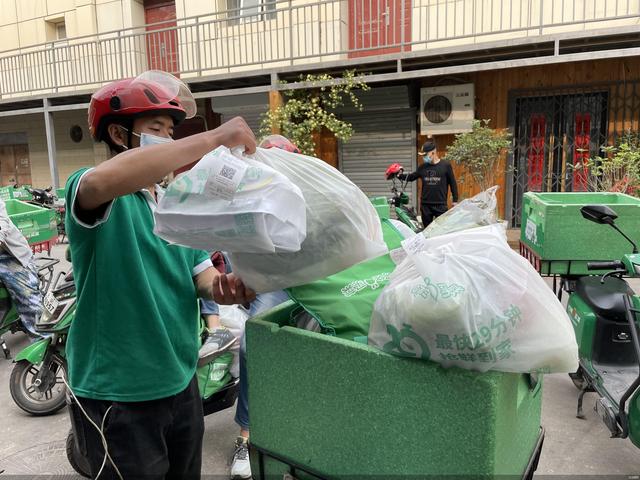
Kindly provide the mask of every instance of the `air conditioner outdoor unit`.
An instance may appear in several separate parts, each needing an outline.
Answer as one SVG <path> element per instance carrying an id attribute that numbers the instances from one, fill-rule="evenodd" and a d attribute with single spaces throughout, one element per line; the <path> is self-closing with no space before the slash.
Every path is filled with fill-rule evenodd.
<path id="1" fill-rule="evenodd" d="M 474 117 L 474 83 L 467 84 L 421 88 L 420 130 L 422 135 L 463 133 L 471 130 Z"/>

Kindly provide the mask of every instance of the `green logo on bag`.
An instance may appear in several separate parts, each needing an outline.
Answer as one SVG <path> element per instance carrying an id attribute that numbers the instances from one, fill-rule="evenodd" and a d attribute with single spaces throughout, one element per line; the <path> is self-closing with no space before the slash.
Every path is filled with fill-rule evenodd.
<path id="1" fill-rule="evenodd" d="M 407 357 L 418 358 L 429 360 L 431 356 L 430 350 L 426 342 L 418 334 L 414 332 L 411 325 L 405 324 L 399 332 L 392 324 L 387 324 L 387 332 L 390 336 L 391 340 L 383 346 L 383 351 L 394 355 Z"/>
<path id="2" fill-rule="evenodd" d="M 188 198 L 190 194 L 201 194 L 208 178 L 208 172 L 204 170 L 191 171 L 189 175 L 186 174 L 179 177 L 171 183 L 166 191 L 165 196 L 169 198 L 178 197 L 178 203 L 183 203 Z M 195 175 L 194 179 L 190 179 L 190 175 Z"/>
<path id="3" fill-rule="evenodd" d="M 454 298 L 465 292 L 465 288 L 460 284 L 433 283 L 429 277 L 425 277 L 424 280 L 424 285 L 417 285 L 411 289 L 411 294 L 415 297 L 420 297 L 426 300 L 430 298 L 436 302 L 440 299 Z"/>
<path id="4" fill-rule="evenodd" d="M 209 374 L 209 380 L 216 382 L 222 380 L 227 371 L 228 367 L 227 363 L 214 363 Z"/>
<path id="5" fill-rule="evenodd" d="M 374 291 L 384 285 L 388 281 L 390 273 L 386 272 L 374 276 L 368 279 L 362 280 L 358 280 L 351 282 L 342 288 L 341 291 L 342 295 L 346 297 L 350 297 L 356 294 L 365 289 L 369 288 Z"/>

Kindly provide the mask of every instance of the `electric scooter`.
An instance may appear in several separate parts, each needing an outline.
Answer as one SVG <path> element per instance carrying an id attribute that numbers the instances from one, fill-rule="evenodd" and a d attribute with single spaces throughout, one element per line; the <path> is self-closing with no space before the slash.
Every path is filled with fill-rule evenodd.
<path id="1" fill-rule="evenodd" d="M 4 333 L 10 333 L 23 332 L 30 335 L 23 325 L 9 293 L 5 286 L 0 281 L 0 348 L 2 348 L 5 358 L 10 359 L 11 353 L 4 339 Z M 50 286 L 55 266 L 59 261 L 56 259 L 45 257 L 38 257 L 35 259 L 39 280 L 39 290 L 43 296 Z"/>
<path id="2" fill-rule="evenodd" d="M 584 418 L 582 405 L 584 396 L 587 392 L 595 392 L 599 396 L 595 409 L 602 418 L 611 433 L 612 438 L 629 438 L 636 447 L 640 447 L 640 347 L 637 316 L 640 311 L 640 300 L 623 277 L 640 277 L 640 255 L 637 247 L 631 239 L 615 225 L 616 213 L 605 205 L 590 205 L 581 208 L 582 216 L 587 220 L 614 228 L 630 242 L 634 253 L 624 255 L 621 261 L 589 262 L 587 266 L 590 271 L 608 271 L 602 275 L 562 276 L 558 296 L 561 300 L 563 291 L 569 294 L 567 311 L 572 322 L 579 347 L 579 369 L 570 375 L 574 384 L 580 391 L 577 408 L 577 418 Z"/>
<path id="3" fill-rule="evenodd" d="M 17 406 L 29 414 L 36 416 L 50 415 L 62 409 L 66 403 L 66 388 L 62 377 L 66 375 L 66 360 L 65 347 L 67 334 L 75 316 L 76 306 L 76 290 L 72 272 L 59 272 L 50 290 L 43 297 L 43 311 L 36 323 L 36 330 L 45 337 L 23 349 L 15 358 L 15 364 L 10 377 L 10 393 Z"/>
<path id="4" fill-rule="evenodd" d="M 398 219 L 405 224 L 415 232 L 422 232 L 422 226 L 413 207 L 409 206 L 409 196 L 404 192 L 409 182 L 398 179 L 398 174 L 403 173 L 403 167 L 397 163 L 389 166 L 385 173 L 386 180 L 392 180 L 392 189 L 391 187 L 392 196 L 389 200 L 389 204 L 394 208 L 394 211 Z"/>

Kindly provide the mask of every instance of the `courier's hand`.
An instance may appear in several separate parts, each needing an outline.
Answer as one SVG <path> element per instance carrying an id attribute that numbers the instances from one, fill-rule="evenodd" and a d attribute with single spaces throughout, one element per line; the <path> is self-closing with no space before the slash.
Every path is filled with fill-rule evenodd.
<path id="1" fill-rule="evenodd" d="M 255 292 L 245 286 L 243 282 L 233 274 L 219 274 L 214 278 L 213 285 L 213 298 L 216 303 L 223 305 L 246 304 L 254 300 L 256 296 Z"/>
<path id="2" fill-rule="evenodd" d="M 239 117 L 235 117 L 214 130 L 210 132 L 214 136 L 216 145 L 223 145 L 231 149 L 239 146 L 244 145 L 247 153 L 254 153 L 256 149 L 256 140 L 255 136 L 243 118 Z"/>

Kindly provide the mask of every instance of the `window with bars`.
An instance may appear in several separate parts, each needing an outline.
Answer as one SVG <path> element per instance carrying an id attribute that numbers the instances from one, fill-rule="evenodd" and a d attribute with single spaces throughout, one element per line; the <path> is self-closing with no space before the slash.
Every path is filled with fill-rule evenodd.
<path id="1" fill-rule="evenodd" d="M 253 22 L 258 21 L 275 19 L 276 15 L 276 0 L 226 0 L 227 4 L 227 14 L 229 24 L 234 25 L 241 23 Z"/>
<path id="2" fill-rule="evenodd" d="M 523 194 L 528 191 L 543 192 L 578 192 L 588 190 L 592 173 L 584 168 L 579 168 L 586 160 L 602 154 L 602 147 L 614 144 L 623 134 L 640 130 L 640 82 L 636 81 L 617 82 L 570 86 L 546 89 L 512 91 L 512 97 L 510 126 L 514 134 L 514 147 L 511 159 L 510 212 L 512 226 L 516 226 L 520 223 Z"/>

